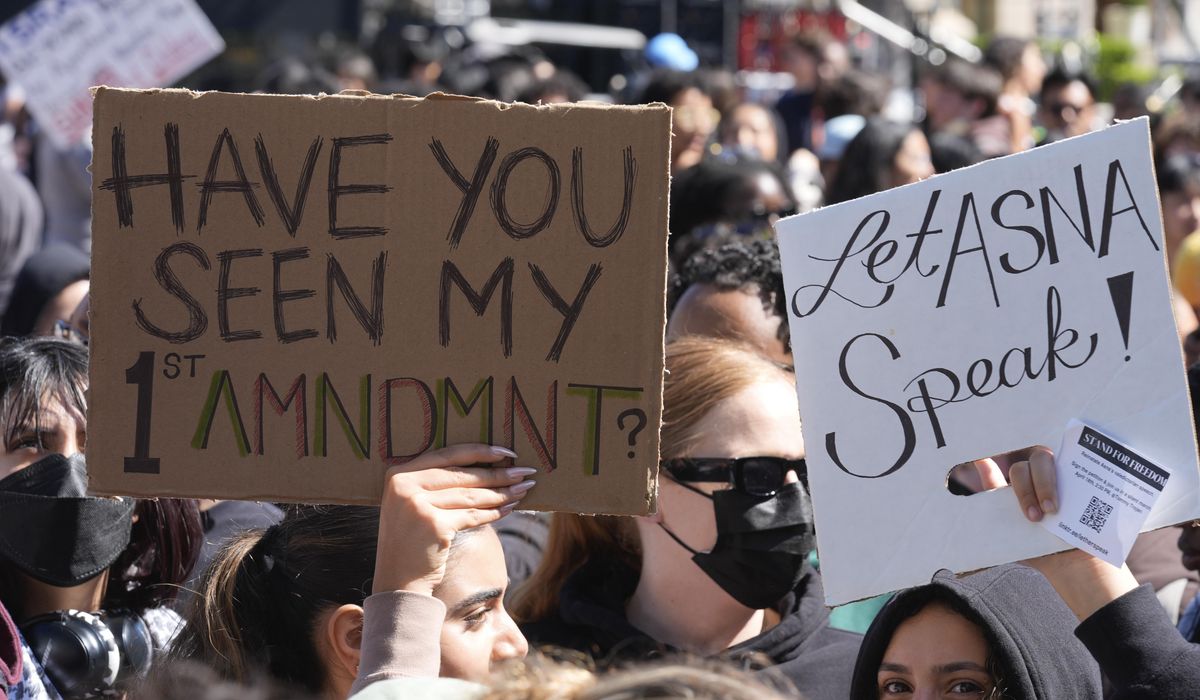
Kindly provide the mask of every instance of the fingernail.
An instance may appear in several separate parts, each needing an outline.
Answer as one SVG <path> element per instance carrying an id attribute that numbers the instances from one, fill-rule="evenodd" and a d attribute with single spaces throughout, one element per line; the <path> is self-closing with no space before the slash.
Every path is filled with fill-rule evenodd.
<path id="1" fill-rule="evenodd" d="M 535 486 L 536 482 L 535 480 L 527 480 L 509 487 L 510 492 L 514 495 L 524 494 Z"/>
<path id="2" fill-rule="evenodd" d="M 503 514 L 507 514 L 512 512 L 515 508 L 517 504 L 515 503 L 508 503 L 497 510 Z"/>
<path id="3" fill-rule="evenodd" d="M 505 476 L 511 479 L 522 479 L 526 477 L 537 473 L 536 468 L 522 467 L 511 468 L 505 469 Z"/>
<path id="4" fill-rule="evenodd" d="M 1036 506 L 1030 506 L 1026 511 L 1028 519 L 1035 522 L 1039 520 L 1041 514 Z"/>
<path id="5" fill-rule="evenodd" d="M 513 458 L 514 459 L 518 457 L 516 453 L 509 449 L 497 446 L 492 446 L 488 449 L 495 455 L 501 457 Z"/>
<path id="6" fill-rule="evenodd" d="M 1048 499 L 1042 502 L 1042 508 L 1045 513 L 1052 513 L 1056 512 L 1056 506 L 1054 502 Z"/>

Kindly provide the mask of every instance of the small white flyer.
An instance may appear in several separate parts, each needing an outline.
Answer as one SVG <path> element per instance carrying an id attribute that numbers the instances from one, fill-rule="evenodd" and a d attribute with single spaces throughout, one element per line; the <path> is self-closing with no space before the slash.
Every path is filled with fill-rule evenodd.
<path id="1" fill-rule="evenodd" d="M 1142 526 L 1170 477 L 1169 471 L 1095 429 L 1077 421 L 1071 421 L 1056 457 L 1059 504 L 1058 513 L 1044 518 L 1042 524 L 1059 538 L 1116 566 L 1123 564 Z"/>

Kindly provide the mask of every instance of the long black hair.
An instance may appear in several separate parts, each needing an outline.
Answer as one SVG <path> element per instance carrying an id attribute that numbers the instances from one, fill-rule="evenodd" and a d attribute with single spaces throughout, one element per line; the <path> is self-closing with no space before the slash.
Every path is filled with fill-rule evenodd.
<path id="1" fill-rule="evenodd" d="M 361 605 L 372 592 L 380 512 L 379 507 L 340 505 L 287 505 L 284 519 L 269 528 L 243 531 L 227 542 L 208 567 L 185 615 L 186 623 L 170 650 L 176 659 L 191 659 L 211 667 L 223 678 L 245 682 L 264 672 L 274 679 L 319 694 L 325 687 L 326 671 L 315 638 L 320 614 L 343 605 Z M 459 543 L 487 527 L 459 531 L 451 547 L 451 557 Z"/>
<path id="2" fill-rule="evenodd" d="M 918 127 L 908 123 L 901 123 L 879 118 L 869 118 L 863 128 L 847 146 L 840 163 L 837 174 L 827 193 L 826 203 L 833 204 L 873 194 L 889 188 L 896 157 L 904 141 Z"/>
<path id="3" fill-rule="evenodd" d="M 186 615 L 187 625 L 176 640 L 171 654 L 193 659 L 213 668 L 223 677 L 244 681 L 258 671 L 316 693 L 322 689 L 326 677 L 314 637 L 320 613 L 344 604 L 362 605 L 372 589 L 380 509 L 366 506 L 291 506 L 282 521 L 264 530 L 249 530 L 234 537 L 212 561 Z"/>

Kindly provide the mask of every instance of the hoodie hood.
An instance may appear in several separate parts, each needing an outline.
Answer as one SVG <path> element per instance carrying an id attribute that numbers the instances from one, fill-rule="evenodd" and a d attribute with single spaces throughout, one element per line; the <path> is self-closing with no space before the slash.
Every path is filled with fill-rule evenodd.
<path id="1" fill-rule="evenodd" d="M 1089 700 L 1102 697 L 1100 674 L 1097 663 L 1073 634 L 1079 622 L 1047 580 L 1033 569 L 1019 565 L 1006 565 L 959 578 L 945 570 L 938 572 L 930 584 L 901 592 L 883 608 L 865 635 L 854 671 L 851 696 L 852 700 L 877 700 L 877 672 L 886 649 L 897 627 L 912 615 L 912 607 L 935 601 L 943 601 L 956 611 L 966 610 L 983 629 L 995 661 L 1004 675 L 1004 700 Z"/>

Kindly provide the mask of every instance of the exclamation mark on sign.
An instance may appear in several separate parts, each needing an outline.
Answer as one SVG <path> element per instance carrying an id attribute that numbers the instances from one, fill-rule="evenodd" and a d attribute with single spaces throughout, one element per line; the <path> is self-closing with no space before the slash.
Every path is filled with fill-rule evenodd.
<path id="1" fill-rule="evenodd" d="M 1108 285 L 1114 309 L 1117 317 L 1125 348 L 1128 353 L 1131 304 L 1133 277 L 1134 273 L 1131 271 L 1124 274 L 1108 278 Z M 1127 362 L 1132 358 L 1127 354 L 1124 358 Z"/>

